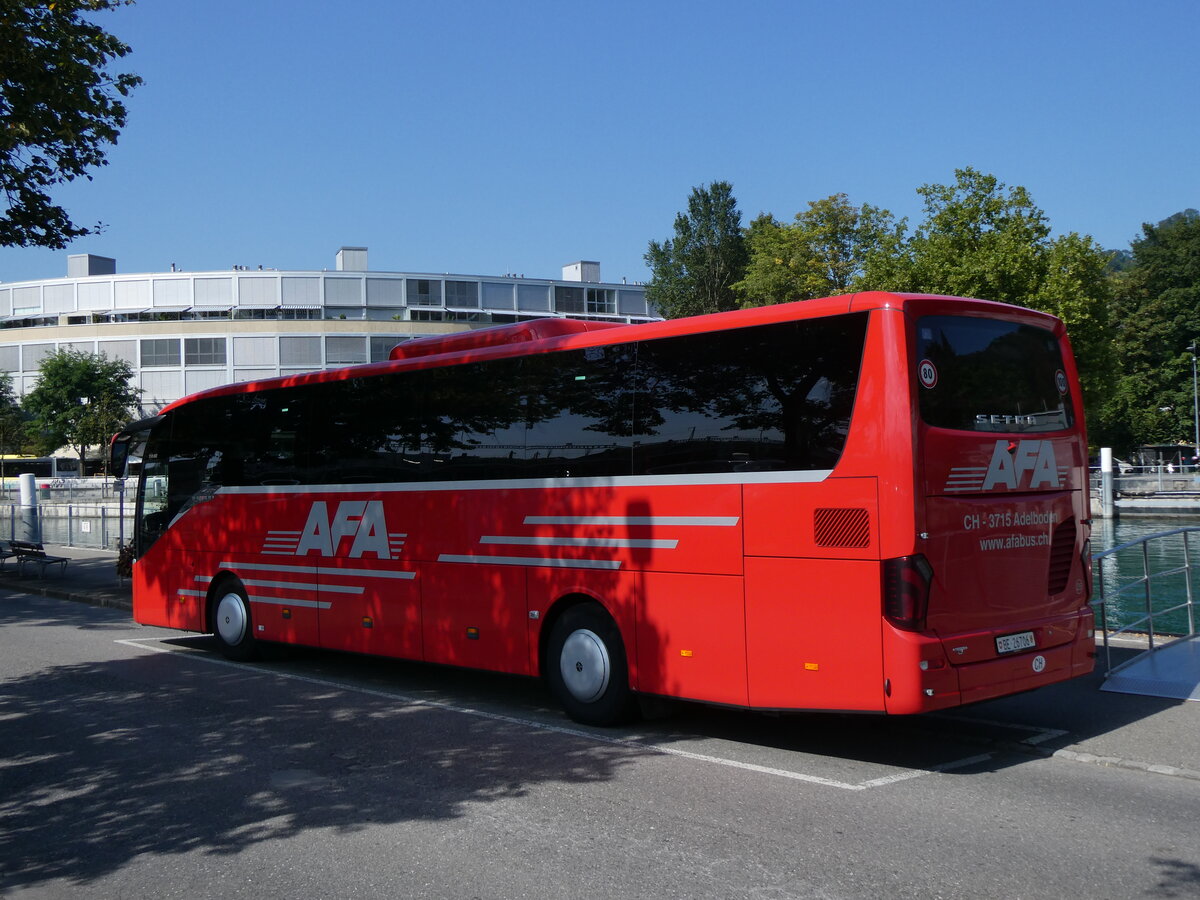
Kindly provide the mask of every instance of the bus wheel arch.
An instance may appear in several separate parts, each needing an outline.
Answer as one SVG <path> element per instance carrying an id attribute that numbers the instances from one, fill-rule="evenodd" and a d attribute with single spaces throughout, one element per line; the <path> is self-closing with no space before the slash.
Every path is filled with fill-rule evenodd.
<path id="1" fill-rule="evenodd" d="M 632 718 L 636 710 L 633 693 L 630 687 L 628 658 L 620 630 L 614 618 L 600 602 L 588 595 L 571 595 L 555 604 L 543 627 L 540 643 L 540 669 L 549 689 L 571 718 L 586 725 L 614 725 Z"/>
<path id="2" fill-rule="evenodd" d="M 221 573 L 213 581 L 207 597 L 208 623 L 223 655 L 232 660 L 245 661 L 255 658 L 258 652 L 253 632 L 253 619 L 248 594 L 240 579 L 229 573 Z"/>

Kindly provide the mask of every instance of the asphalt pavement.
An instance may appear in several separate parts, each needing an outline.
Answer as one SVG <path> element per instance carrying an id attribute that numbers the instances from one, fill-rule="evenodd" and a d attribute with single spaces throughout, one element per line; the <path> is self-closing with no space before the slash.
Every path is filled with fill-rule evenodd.
<path id="1" fill-rule="evenodd" d="M 1012 730 L 1011 751 L 1200 781 L 1200 703 L 1101 691 L 1104 655 L 1097 656 L 1097 671 L 1090 676 L 947 713 L 947 720 L 958 714 L 977 720 L 984 716 L 1038 730 L 1031 738 Z M 21 575 L 12 559 L 0 566 L 0 591 L 11 590 L 120 610 L 132 610 L 132 582 L 116 575 L 116 553 L 46 545 L 47 553 L 70 559 L 65 568 L 53 566 L 41 571 L 29 565 Z M 1112 650 L 1114 666 L 1139 651 L 1135 642 Z"/>

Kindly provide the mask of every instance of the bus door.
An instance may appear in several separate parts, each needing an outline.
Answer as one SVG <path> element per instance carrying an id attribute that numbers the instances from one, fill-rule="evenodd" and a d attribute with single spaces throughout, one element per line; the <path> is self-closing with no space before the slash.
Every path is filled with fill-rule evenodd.
<path id="1" fill-rule="evenodd" d="M 134 507 L 134 527 L 126 546 L 133 559 L 134 595 L 135 601 L 134 618 L 141 623 L 184 628 L 201 627 L 189 619 L 189 609 L 179 607 L 178 600 L 187 597 L 189 569 L 176 559 L 173 565 L 142 562 L 150 556 L 165 557 L 169 540 L 164 538 L 176 512 L 172 505 L 170 422 L 161 415 L 131 424 L 114 436 L 109 449 L 112 472 L 125 485 L 133 475 L 137 476 L 136 494 L 129 496 L 122 495 L 122 505 L 132 503 Z"/>
<path id="2" fill-rule="evenodd" d="M 155 452 L 150 463 L 153 474 L 148 482 L 144 477 L 148 442 L 153 428 L 161 423 L 162 417 L 156 416 L 132 423 L 112 437 L 110 445 L 110 470 L 117 481 L 123 508 L 126 502 L 135 507 L 135 526 L 133 534 L 125 535 L 125 540 L 132 542 L 134 559 L 139 558 L 166 526 L 161 520 L 166 507 L 166 493 L 165 489 L 166 467 L 164 453 Z M 126 495 L 125 490 L 132 478 L 139 478 L 133 493 Z M 136 489 L 140 486 L 149 486 L 150 496 L 144 489 Z"/>

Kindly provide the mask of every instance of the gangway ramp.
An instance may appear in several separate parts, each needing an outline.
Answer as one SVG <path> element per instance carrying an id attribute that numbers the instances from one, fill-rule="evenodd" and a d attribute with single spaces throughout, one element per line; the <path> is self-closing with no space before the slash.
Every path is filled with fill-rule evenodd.
<path id="1" fill-rule="evenodd" d="M 1092 601 L 1101 637 L 1106 675 L 1101 690 L 1183 700 L 1200 700 L 1200 596 L 1192 575 L 1196 567 L 1192 555 L 1200 550 L 1200 527 L 1190 526 L 1146 535 L 1092 556 L 1095 595 Z M 1112 652 L 1116 644 L 1128 649 L 1130 640 L 1144 652 L 1115 665 Z"/>
<path id="2" fill-rule="evenodd" d="M 1200 635 L 1194 635 L 1143 654 L 1108 676 L 1100 688 L 1104 691 L 1200 702 Z"/>

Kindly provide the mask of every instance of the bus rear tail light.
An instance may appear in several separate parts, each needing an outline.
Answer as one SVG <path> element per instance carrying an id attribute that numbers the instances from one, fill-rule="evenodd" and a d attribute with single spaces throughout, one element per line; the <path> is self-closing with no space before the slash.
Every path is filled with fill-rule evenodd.
<path id="1" fill-rule="evenodd" d="M 924 631 L 933 571 L 931 565 L 922 554 L 884 560 L 882 574 L 883 614 L 893 626 L 906 631 Z"/>

